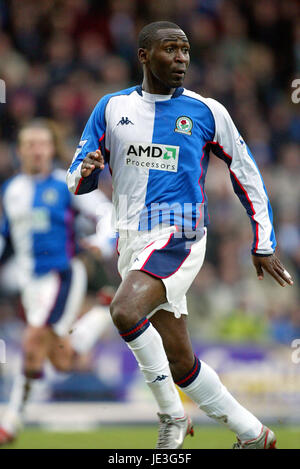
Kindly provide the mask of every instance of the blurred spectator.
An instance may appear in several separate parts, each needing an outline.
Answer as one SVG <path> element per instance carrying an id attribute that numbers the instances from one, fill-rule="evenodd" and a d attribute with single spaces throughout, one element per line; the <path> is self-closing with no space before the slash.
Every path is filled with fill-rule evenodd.
<path id="1" fill-rule="evenodd" d="M 13 48 L 12 42 L 8 35 L 0 31 L 0 74 L 2 79 L 4 79 L 8 87 L 14 88 L 22 85 L 28 72 L 29 64 L 26 60 L 17 50 Z"/>

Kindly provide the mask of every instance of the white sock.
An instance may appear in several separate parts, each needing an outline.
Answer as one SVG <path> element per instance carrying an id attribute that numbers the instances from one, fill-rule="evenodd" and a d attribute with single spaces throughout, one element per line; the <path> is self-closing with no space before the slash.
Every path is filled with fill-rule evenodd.
<path id="1" fill-rule="evenodd" d="M 15 376 L 8 406 L 2 418 L 1 425 L 8 433 L 12 434 L 16 434 L 20 425 L 22 421 L 26 403 L 27 403 L 33 385 L 36 379 L 30 379 L 24 376 L 24 374 L 19 374 Z"/>
<path id="2" fill-rule="evenodd" d="M 262 424 L 257 418 L 241 405 L 235 399 L 221 382 L 217 374 L 211 367 L 201 360 L 201 366 L 200 371 L 188 386 L 182 386 L 182 391 L 186 393 L 209 417 L 224 424 L 238 436 L 243 441 L 247 439 L 257 438 L 261 431 Z"/>
<path id="3" fill-rule="evenodd" d="M 121 334 L 134 355 L 144 376 L 146 382 L 153 394 L 159 407 L 160 412 L 176 418 L 182 418 L 185 414 L 183 406 L 178 392 L 173 381 L 167 357 L 163 345 L 162 340 L 158 332 L 145 317 L 135 327 L 130 330 L 134 332 L 142 324 L 143 332 L 136 337 L 136 334 L 129 331 Z M 135 339 L 129 341 L 131 333 Z"/>
<path id="4" fill-rule="evenodd" d="M 72 332 L 70 335 L 70 340 L 72 345 L 74 349 L 77 353 L 81 354 L 89 352 L 100 338 L 106 328 L 108 324 L 112 322 L 109 310 L 109 307 L 101 306 L 95 306 L 88 312 L 77 321 L 73 324 Z"/>
<path id="5" fill-rule="evenodd" d="M 20 374 L 15 377 L 10 397 L 9 409 L 19 415 L 23 412 L 24 406 L 29 396 L 31 388 L 31 379 L 26 378 L 23 374 Z"/>

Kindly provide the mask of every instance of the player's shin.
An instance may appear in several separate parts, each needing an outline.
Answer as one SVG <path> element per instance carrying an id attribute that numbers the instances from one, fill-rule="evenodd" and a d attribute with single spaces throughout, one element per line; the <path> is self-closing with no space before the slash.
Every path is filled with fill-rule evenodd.
<path id="1" fill-rule="evenodd" d="M 194 367 L 183 378 L 176 383 L 208 416 L 219 422 L 224 424 L 238 436 L 242 440 L 257 438 L 261 431 L 262 427 L 262 423 L 251 413 L 237 402 L 235 398 L 230 394 L 226 388 L 221 382 L 217 374 L 209 365 L 195 357 Z"/>
<path id="2" fill-rule="evenodd" d="M 176 418 L 182 418 L 184 415 L 184 410 L 178 393 L 172 378 L 167 357 L 163 345 L 162 340 L 159 334 L 146 317 L 145 317 L 129 330 L 120 333 L 133 353 L 144 376 L 146 382 L 153 394 L 159 407 L 159 411 L 163 414 L 167 414 Z"/>

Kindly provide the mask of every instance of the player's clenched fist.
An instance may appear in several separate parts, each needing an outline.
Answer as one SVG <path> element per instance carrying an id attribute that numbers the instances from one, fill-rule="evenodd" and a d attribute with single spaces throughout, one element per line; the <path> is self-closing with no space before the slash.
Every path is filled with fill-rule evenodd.
<path id="1" fill-rule="evenodd" d="M 82 163 L 81 172 L 81 176 L 85 178 L 89 176 L 96 168 L 103 170 L 105 164 L 104 159 L 100 150 L 99 149 L 94 152 L 91 152 L 87 154 Z"/>

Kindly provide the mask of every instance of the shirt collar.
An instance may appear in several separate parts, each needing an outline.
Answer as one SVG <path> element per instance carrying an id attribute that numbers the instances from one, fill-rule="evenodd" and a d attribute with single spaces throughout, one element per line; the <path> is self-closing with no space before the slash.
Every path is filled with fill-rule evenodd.
<path id="1" fill-rule="evenodd" d="M 179 96 L 183 93 L 184 89 L 185 88 L 181 87 L 176 88 L 173 94 L 165 95 L 148 93 L 143 90 L 141 85 L 138 85 L 136 88 L 137 93 L 143 98 L 147 101 L 155 102 L 156 101 L 164 101 L 169 100 L 175 98 Z"/>

